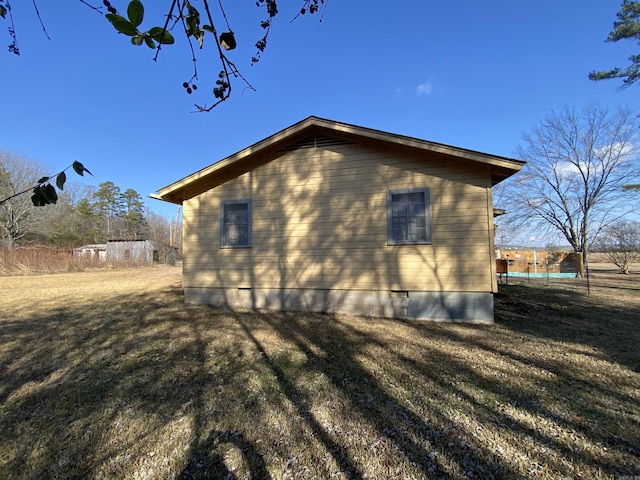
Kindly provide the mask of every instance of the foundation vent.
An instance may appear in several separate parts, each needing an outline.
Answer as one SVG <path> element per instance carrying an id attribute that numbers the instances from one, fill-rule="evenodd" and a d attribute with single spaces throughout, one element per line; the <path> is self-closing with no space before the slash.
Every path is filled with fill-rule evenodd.
<path id="1" fill-rule="evenodd" d="M 409 292 L 405 290 L 392 290 L 390 291 L 390 295 L 391 297 L 400 298 L 408 298 L 409 296 Z"/>

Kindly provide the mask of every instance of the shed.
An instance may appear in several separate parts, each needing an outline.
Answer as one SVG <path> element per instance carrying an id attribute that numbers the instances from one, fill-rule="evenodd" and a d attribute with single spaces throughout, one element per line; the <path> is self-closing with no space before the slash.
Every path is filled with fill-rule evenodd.
<path id="1" fill-rule="evenodd" d="M 183 283 L 186 302 L 270 309 L 333 312 L 416 319 L 493 322 L 493 293 L 497 291 L 493 223 L 492 186 L 519 171 L 525 162 L 312 116 L 159 190 L 153 197 L 183 205 Z"/>
<path id="2" fill-rule="evenodd" d="M 113 262 L 124 262 L 144 265 L 145 264 L 159 263 L 159 257 L 160 245 L 150 240 L 108 240 L 106 247 L 106 260 Z"/>
<path id="3" fill-rule="evenodd" d="M 72 253 L 74 257 L 90 260 L 99 261 L 104 261 L 106 254 L 106 244 L 88 244 L 73 249 Z"/>

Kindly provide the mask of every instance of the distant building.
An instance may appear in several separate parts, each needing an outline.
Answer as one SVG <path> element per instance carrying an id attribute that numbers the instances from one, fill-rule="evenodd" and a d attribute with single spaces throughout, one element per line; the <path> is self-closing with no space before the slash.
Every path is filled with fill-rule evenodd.
<path id="1" fill-rule="evenodd" d="M 503 248 L 496 251 L 496 258 L 505 261 L 508 267 L 508 272 L 510 276 L 539 276 L 572 277 L 579 273 L 580 263 L 579 254 L 571 251 L 550 251 L 527 248 Z"/>
<path id="2" fill-rule="evenodd" d="M 175 264 L 177 259 L 177 249 L 174 247 L 169 247 L 150 240 L 110 240 L 105 244 L 94 244 L 86 245 L 73 249 L 73 256 L 79 258 L 90 260 L 115 262 L 122 263 L 130 263 L 138 265 L 147 265 L 155 263 L 171 264 Z"/>
<path id="3" fill-rule="evenodd" d="M 106 245 L 106 260 L 113 262 L 123 262 L 139 264 L 143 264 L 160 263 L 160 257 L 159 255 L 160 245 L 155 242 L 148 240 L 109 240 Z"/>
<path id="4" fill-rule="evenodd" d="M 106 244 L 87 244 L 73 249 L 72 253 L 74 257 L 80 258 L 88 260 L 102 261 L 106 260 Z"/>

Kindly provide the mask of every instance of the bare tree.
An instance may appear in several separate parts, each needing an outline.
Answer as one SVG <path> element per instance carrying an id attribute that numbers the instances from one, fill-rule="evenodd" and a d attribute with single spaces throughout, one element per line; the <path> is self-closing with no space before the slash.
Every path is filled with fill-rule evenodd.
<path id="1" fill-rule="evenodd" d="M 636 222 L 619 221 L 604 229 L 596 244 L 597 248 L 604 253 L 608 260 L 617 266 L 622 274 L 628 274 L 632 264 L 640 260 L 640 223 Z"/>
<path id="2" fill-rule="evenodd" d="M 578 111 L 565 107 L 562 111 L 551 113 L 528 133 L 523 136 L 523 143 L 516 149 L 516 156 L 528 162 L 519 174 L 507 181 L 504 207 L 511 211 L 505 220 L 539 230 L 546 227 L 562 236 L 576 252 L 583 252 L 583 261 L 587 262 L 587 251 L 600 230 L 636 209 L 637 198 L 622 186 L 638 181 L 640 171 L 640 164 L 637 159 L 639 128 L 638 117 L 627 108 L 620 108 L 613 113 L 596 105 L 590 105 Z"/>
<path id="3" fill-rule="evenodd" d="M 147 220 L 149 232 L 149 239 L 159 243 L 168 245 L 172 243 L 171 221 L 166 217 L 151 211 L 147 208 L 145 211 L 145 216 Z"/>
<path id="4" fill-rule="evenodd" d="M 31 226 L 37 219 L 37 213 L 30 196 L 18 194 L 37 183 L 38 178 L 42 177 L 44 170 L 43 166 L 33 161 L 28 160 L 7 150 L 0 150 L 0 198 L 7 198 L 0 203 L 0 241 L 11 249 L 17 240 L 21 239 L 28 231 Z"/>

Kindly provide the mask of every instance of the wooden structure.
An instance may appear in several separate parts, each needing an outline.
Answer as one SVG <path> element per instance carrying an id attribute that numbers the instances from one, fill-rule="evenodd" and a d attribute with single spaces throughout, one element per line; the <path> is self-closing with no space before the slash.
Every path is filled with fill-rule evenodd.
<path id="1" fill-rule="evenodd" d="M 497 258 L 496 261 L 496 273 L 500 282 L 508 284 L 508 277 L 509 271 L 508 264 L 508 260 Z"/>
<path id="2" fill-rule="evenodd" d="M 121 262 L 139 264 L 146 264 L 159 263 L 159 246 L 155 242 L 148 240 L 108 240 L 106 247 L 106 257 L 108 261 L 117 262 Z"/>
<path id="3" fill-rule="evenodd" d="M 183 282 L 186 302 L 274 309 L 337 312 L 418 319 L 493 322 L 493 294 L 497 289 L 493 227 L 492 186 L 520 170 L 524 162 L 314 117 L 310 117 L 243 150 L 159 190 L 156 198 L 183 205 Z"/>
<path id="4" fill-rule="evenodd" d="M 581 271 L 581 262 L 580 255 L 574 252 L 566 251 L 551 251 L 529 248 L 503 248 L 498 251 L 496 255 L 498 259 L 502 259 L 508 267 L 509 274 L 516 276 L 530 275 L 539 276 L 547 276 L 547 275 L 559 277 L 565 276 L 570 277 L 578 275 Z"/>
<path id="5" fill-rule="evenodd" d="M 106 244 L 88 244 L 73 249 L 72 253 L 74 257 L 94 261 L 102 261 L 106 260 Z"/>
<path id="6" fill-rule="evenodd" d="M 178 257 L 177 248 L 159 244 L 153 241 L 140 239 L 134 240 L 123 239 L 119 240 L 110 240 L 105 244 L 97 244 L 83 245 L 72 250 L 74 257 L 101 262 L 105 261 L 123 263 L 129 263 L 137 265 L 146 265 L 155 263 L 170 264 L 175 264 Z"/>

